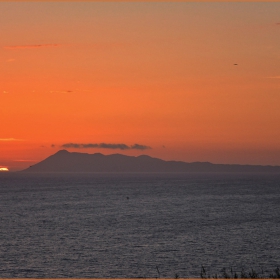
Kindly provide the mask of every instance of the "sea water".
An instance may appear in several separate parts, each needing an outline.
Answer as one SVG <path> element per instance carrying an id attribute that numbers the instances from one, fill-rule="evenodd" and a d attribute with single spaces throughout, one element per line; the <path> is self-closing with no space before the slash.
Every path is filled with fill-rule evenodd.
<path id="1" fill-rule="evenodd" d="M 252 269 L 268 273 L 280 265 L 280 175 L 273 174 L 121 174 L 46 174 L 0 173 L 0 278 L 28 277 L 37 278 L 150 278 L 199 277 L 202 265 L 209 274 L 219 273 L 224 267 L 238 272 Z"/>

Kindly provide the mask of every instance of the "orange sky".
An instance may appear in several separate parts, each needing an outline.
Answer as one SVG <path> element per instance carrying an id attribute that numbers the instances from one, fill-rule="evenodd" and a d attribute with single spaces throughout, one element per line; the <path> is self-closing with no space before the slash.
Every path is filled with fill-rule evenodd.
<path id="1" fill-rule="evenodd" d="M 175 3 L 119 2 L 115 3 L 89 2 L 0 2 L 0 118 L 0 167 L 7 167 L 11 170 L 20 170 L 43 159 L 59 150 L 66 143 L 85 144 L 125 144 L 128 148 L 124 150 L 108 148 L 71 148 L 67 150 L 92 153 L 101 152 L 105 154 L 120 153 L 131 155 L 146 154 L 168 160 L 199 161 L 209 161 L 215 163 L 265 164 L 280 165 L 280 2 L 246 3 L 199 3 L 179 2 Z M 151 148 L 147 149 L 131 149 L 135 143 Z"/>

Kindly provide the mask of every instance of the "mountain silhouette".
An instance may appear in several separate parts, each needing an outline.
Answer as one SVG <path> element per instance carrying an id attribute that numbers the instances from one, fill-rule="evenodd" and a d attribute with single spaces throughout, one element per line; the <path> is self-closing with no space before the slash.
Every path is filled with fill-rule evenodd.
<path id="1" fill-rule="evenodd" d="M 84 172 L 167 172 L 165 173 L 176 172 L 267 172 L 280 173 L 280 166 L 243 165 L 233 164 L 214 164 L 207 162 L 194 162 L 190 163 L 179 161 L 167 161 L 145 155 L 136 156 L 129 156 L 118 154 L 104 155 L 100 153 L 90 154 L 86 153 L 70 152 L 66 150 L 61 150 L 50 156 L 44 160 L 22 171 L 23 172 L 69 172 L 73 173 Z"/>

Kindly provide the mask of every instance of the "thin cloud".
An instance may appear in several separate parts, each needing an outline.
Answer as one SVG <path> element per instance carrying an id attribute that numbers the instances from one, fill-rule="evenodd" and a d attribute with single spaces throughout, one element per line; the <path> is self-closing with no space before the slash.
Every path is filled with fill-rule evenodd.
<path id="1" fill-rule="evenodd" d="M 75 92 L 71 90 L 61 90 L 63 91 L 56 90 L 51 90 L 50 93 L 71 93 Z"/>
<path id="2" fill-rule="evenodd" d="M 266 78 L 273 79 L 280 79 L 280 76 L 271 76 L 273 77 L 268 77 Z"/>
<path id="3" fill-rule="evenodd" d="M 23 141 L 23 139 L 7 138 L 0 138 L 0 141 Z"/>
<path id="4" fill-rule="evenodd" d="M 136 144 L 129 146 L 125 144 L 121 143 L 114 144 L 110 143 L 85 143 L 87 144 L 79 143 L 67 143 L 60 146 L 63 148 L 74 148 L 78 149 L 93 148 L 115 149 L 126 150 L 132 150 L 130 149 L 138 150 L 142 150 L 151 149 L 151 147 L 144 145 Z"/>
<path id="5" fill-rule="evenodd" d="M 39 48 L 54 47 L 58 47 L 62 45 L 59 44 L 38 44 L 34 45 L 22 45 L 6 46 L 2 48 L 10 50 L 25 49 L 34 49 Z"/>
<path id="6" fill-rule="evenodd" d="M 98 145 L 99 148 L 112 149 L 117 149 L 126 150 L 131 148 L 125 144 L 112 144 L 102 143 Z"/>
<path id="7" fill-rule="evenodd" d="M 145 145 L 135 144 L 131 146 L 131 150 L 132 149 L 142 150 L 151 149 L 151 147 Z"/>
<path id="8" fill-rule="evenodd" d="M 36 162 L 39 160 L 35 160 L 23 159 L 16 159 L 18 160 L 13 160 L 13 162 Z"/>
<path id="9" fill-rule="evenodd" d="M 64 144 L 60 147 L 65 148 L 75 148 L 79 149 L 88 148 L 94 148 L 98 147 L 99 144 L 85 144 L 71 143 L 68 143 Z"/>

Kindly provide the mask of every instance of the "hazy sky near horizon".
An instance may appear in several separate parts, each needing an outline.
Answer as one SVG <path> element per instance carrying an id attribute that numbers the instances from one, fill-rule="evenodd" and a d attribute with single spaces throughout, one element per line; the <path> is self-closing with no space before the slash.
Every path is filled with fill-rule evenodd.
<path id="1" fill-rule="evenodd" d="M 168 160 L 199 161 L 209 161 L 215 163 L 265 164 L 280 165 L 280 2 L 92 2 L 0 2 L 0 118 L 0 167 L 7 167 L 13 170 L 25 168 L 67 146 L 68 151 L 114 153 L 122 153 L 130 155 L 146 154 Z"/>

